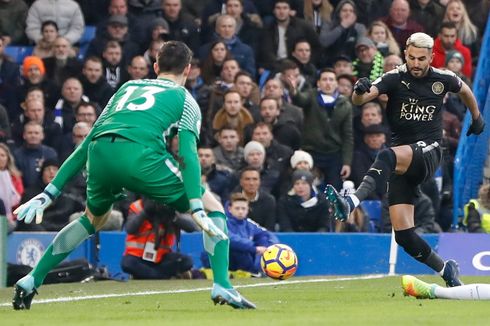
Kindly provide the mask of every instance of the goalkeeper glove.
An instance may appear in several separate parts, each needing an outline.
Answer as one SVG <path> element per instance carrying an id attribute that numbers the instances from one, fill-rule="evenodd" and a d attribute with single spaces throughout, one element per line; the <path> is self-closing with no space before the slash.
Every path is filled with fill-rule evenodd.
<path id="1" fill-rule="evenodd" d="M 204 210 L 203 205 L 201 200 L 197 199 L 190 200 L 190 204 L 192 212 L 191 216 L 195 223 L 205 232 L 211 237 L 217 237 L 218 240 L 227 240 L 228 236 L 219 228 L 214 224 L 212 220 L 208 217 Z"/>
<path id="2" fill-rule="evenodd" d="M 482 118 L 481 114 L 479 114 L 478 118 L 473 120 L 466 134 L 466 136 L 470 136 L 472 134 L 478 135 L 483 132 L 485 125 L 485 123 Z"/>
<path id="3" fill-rule="evenodd" d="M 46 186 L 43 192 L 39 194 L 27 202 L 19 206 L 14 212 L 17 216 L 17 220 L 21 221 L 22 219 L 27 224 L 31 223 L 35 215 L 36 219 L 36 224 L 41 224 L 44 210 L 62 193 L 51 183 Z"/>
<path id="4" fill-rule="evenodd" d="M 370 92 L 371 84 L 370 80 L 366 77 L 362 77 L 356 82 L 353 89 L 354 91 L 357 95 L 361 95 L 367 92 L 368 93 Z"/>

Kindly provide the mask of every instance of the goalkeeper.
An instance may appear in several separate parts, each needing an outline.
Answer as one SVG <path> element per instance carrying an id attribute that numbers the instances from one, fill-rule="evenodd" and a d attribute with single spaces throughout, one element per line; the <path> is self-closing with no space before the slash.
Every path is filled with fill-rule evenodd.
<path id="1" fill-rule="evenodd" d="M 69 224 L 58 233 L 38 263 L 31 272 L 16 283 L 13 300 L 14 309 L 29 309 L 33 298 L 48 272 L 69 255 L 72 251 L 104 225 L 115 201 L 119 199 L 124 188 L 143 195 L 170 206 L 181 212 L 191 210 L 193 219 L 203 231 L 204 246 L 209 255 L 214 277 L 211 299 L 216 303 L 228 304 L 235 308 L 255 308 L 254 304 L 245 299 L 232 287 L 228 275 L 228 262 L 229 240 L 227 234 L 226 219 L 222 205 L 200 186 L 200 167 L 196 149 L 201 121 L 200 108 L 183 86 L 189 73 L 192 53 L 184 43 L 173 41 L 162 44 L 154 68 L 158 78 L 153 80 L 136 80 L 127 82 L 113 96 L 85 140 L 64 163 L 51 183 L 47 185 L 43 192 L 21 206 L 14 212 L 18 219 L 30 224 L 36 217 L 36 223 L 41 223 L 43 211 L 60 193 L 64 185 L 86 165 L 87 171 L 87 206 L 84 214 L 77 220 Z M 166 142 L 176 134 L 179 140 L 179 156 L 177 160 L 166 150 Z"/>

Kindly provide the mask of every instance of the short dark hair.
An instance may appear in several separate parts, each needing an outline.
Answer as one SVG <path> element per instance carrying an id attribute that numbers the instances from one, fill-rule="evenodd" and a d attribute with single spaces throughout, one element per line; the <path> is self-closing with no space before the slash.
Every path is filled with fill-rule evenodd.
<path id="1" fill-rule="evenodd" d="M 238 192 L 234 193 L 233 193 L 230 195 L 229 206 L 233 205 L 231 204 L 237 201 L 241 201 L 249 203 L 248 199 L 242 193 Z"/>
<path id="2" fill-rule="evenodd" d="M 444 28 L 449 29 L 456 29 L 456 30 L 458 29 L 456 24 L 455 22 L 447 21 L 442 23 L 441 24 L 439 29 L 440 33 Z"/>
<path id="3" fill-rule="evenodd" d="M 264 96 L 266 97 L 261 98 L 259 104 L 259 108 L 263 102 L 267 100 L 274 100 L 272 101 L 276 102 L 277 108 L 280 109 L 279 104 L 277 100 L 277 99 L 274 98 L 269 96 Z"/>
<path id="4" fill-rule="evenodd" d="M 265 127 L 272 133 L 273 129 L 271 124 L 270 124 L 266 122 L 260 121 L 256 123 L 253 127 L 253 131 L 258 128 Z"/>
<path id="5" fill-rule="evenodd" d="M 246 166 L 240 170 L 240 179 L 244 173 L 250 171 L 254 171 L 258 173 L 260 177 L 260 170 L 254 167 L 250 166 Z"/>
<path id="6" fill-rule="evenodd" d="M 242 70 L 240 70 L 235 76 L 234 81 L 236 84 L 237 79 L 242 76 L 246 76 L 250 78 L 253 82 L 254 80 L 252 76 L 249 72 Z"/>
<path id="7" fill-rule="evenodd" d="M 334 74 L 336 76 L 335 70 L 331 68 L 327 67 L 328 68 L 324 68 L 319 71 L 317 76 L 317 80 L 320 80 L 321 76 L 324 73 L 328 73 L 326 72 Z"/>
<path id="8" fill-rule="evenodd" d="M 158 65 L 160 72 L 166 72 L 174 74 L 181 74 L 184 70 L 190 63 L 192 59 L 193 53 L 185 43 L 178 41 L 170 41 L 163 43 L 157 55 L 157 59 Z"/>
<path id="9" fill-rule="evenodd" d="M 75 115 L 77 115 L 81 107 L 93 107 L 94 111 L 94 112 L 97 116 L 97 109 L 98 107 L 96 103 L 94 102 L 88 101 L 90 102 L 84 101 L 82 100 L 75 108 L 75 112 L 74 110 Z"/>
<path id="10" fill-rule="evenodd" d="M 47 21 L 43 21 L 41 27 L 41 32 L 43 31 L 46 26 L 53 26 L 58 33 L 59 29 L 58 26 L 56 22 L 52 20 L 45 20 Z"/>

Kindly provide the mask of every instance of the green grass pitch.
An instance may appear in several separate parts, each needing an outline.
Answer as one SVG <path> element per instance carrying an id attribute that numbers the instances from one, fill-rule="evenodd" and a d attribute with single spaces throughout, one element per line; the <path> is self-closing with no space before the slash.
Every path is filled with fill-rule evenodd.
<path id="1" fill-rule="evenodd" d="M 420 300 L 402 296 L 400 276 L 363 278 L 354 276 L 344 277 L 296 277 L 286 281 L 275 281 L 268 279 L 242 279 L 234 281 L 242 294 L 257 304 L 258 309 L 253 311 L 235 310 L 228 306 L 215 306 L 210 299 L 210 281 L 202 280 L 184 281 L 180 280 L 162 281 L 132 281 L 124 283 L 109 281 L 52 285 L 43 286 L 36 297 L 30 311 L 13 311 L 10 305 L 12 288 L 0 290 L 0 325 L 56 326 L 61 325 L 216 325 L 299 325 L 303 326 L 322 325 L 488 325 L 489 301 Z M 463 277 L 466 283 L 490 283 L 490 277 Z M 421 276 L 425 281 L 442 283 L 440 278 L 435 276 Z"/>

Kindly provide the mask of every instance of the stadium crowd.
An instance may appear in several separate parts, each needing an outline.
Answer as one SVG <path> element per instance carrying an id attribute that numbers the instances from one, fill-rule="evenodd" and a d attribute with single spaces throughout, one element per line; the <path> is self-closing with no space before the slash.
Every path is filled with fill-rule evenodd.
<path id="1" fill-rule="evenodd" d="M 186 86 L 200 106 L 203 118 L 198 152 L 201 166 L 203 183 L 227 206 L 231 193 L 241 193 L 248 201 L 248 218 L 269 231 L 288 232 L 371 232 L 368 213 L 359 208 L 346 223 L 336 222 L 322 193 L 326 184 L 333 184 L 337 189 L 357 187 L 379 151 L 390 142 L 390 126 L 384 115 L 387 97 L 357 107 L 351 103 L 352 86 L 359 77 L 367 77 L 372 81 L 403 63 L 405 41 L 411 33 L 422 31 L 435 38 L 433 67 L 452 70 L 470 85 L 490 5 L 489 0 L 357 0 L 115 0 L 93 1 L 53 0 L 0 0 L 0 212 L 8 217 L 13 230 L 58 231 L 84 208 L 86 183 L 83 173 L 75 178 L 47 211 L 41 224 L 16 223 L 12 210 L 41 191 L 54 177 L 58 168 L 88 133 L 100 113 L 118 87 L 129 80 L 156 77 L 153 68 L 158 49 L 165 40 L 183 40 L 193 51 L 195 56 Z M 443 163 L 434 179 L 424 184 L 415 208 L 417 230 L 421 232 L 447 232 L 452 222 L 452 178 L 453 162 L 466 109 L 457 96 L 447 95 L 444 107 Z M 110 230 L 122 230 L 130 204 L 138 198 L 136 193 L 113 208 L 123 214 L 111 214 Z M 392 232 L 386 208 L 378 231 Z M 26 48 L 29 56 L 9 57 L 9 49 Z M 177 155 L 179 142 L 173 141 L 167 146 Z M 373 194 L 372 198 L 387 207 L 386 198 Z M 292 93 L 291 84 L 298 85 Z"/>

